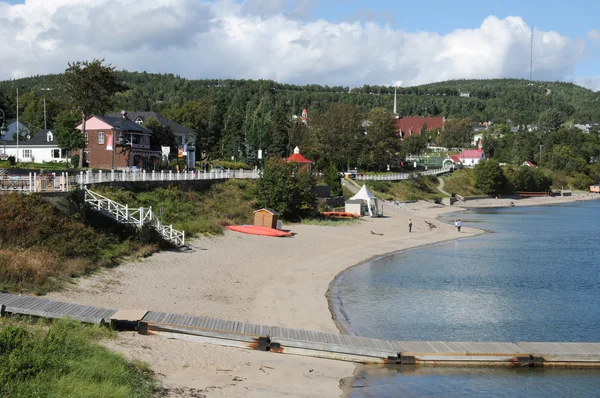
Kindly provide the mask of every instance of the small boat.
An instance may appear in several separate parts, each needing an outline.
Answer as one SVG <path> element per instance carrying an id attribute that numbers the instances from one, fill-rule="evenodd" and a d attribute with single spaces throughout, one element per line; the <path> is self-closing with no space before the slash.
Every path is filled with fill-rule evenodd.
<path id="1" fill-rule="evenodd" d="M 320 214 L 325 217 L 334 218 L 362 218 L 362 215 L 354 213 L 346 212 L 321 212 Z"/>
<path id="2" fill-rule="evenodd" d="M 238 232 L 249 234 L 266 236 L 277 237 L 289 237 L 293 236 L 290 232 L 282 231 L 277 229 L 266 227 L 257 226 L 249 225 L 233 225 L 231 226 L 225 226 L 226 229 Z"/>

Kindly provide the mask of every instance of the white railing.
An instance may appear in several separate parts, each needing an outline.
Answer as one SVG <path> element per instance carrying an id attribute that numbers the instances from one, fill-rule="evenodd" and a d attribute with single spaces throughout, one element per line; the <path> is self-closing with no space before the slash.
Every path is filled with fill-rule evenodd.
<path id="1" fill-rule="evenodd" d="M 180 172 L 164 171 L 141 172 L 137 171 L 81 171 L 76 174 L 69 174 L 65 172 L 57 173 L 30 173 L 26 175 L 12 175 L 4 173 L 0 169 L 0 191 L 49 192 L 68 192 L 74 185 L 82 188 L 87 185 L 117 182 L 170 182 L 204 180 L 249 179 L 258 179 L 260 175 L 260 170 L 223 170 L 207 172 L 199 171 Z M 357 180 L 372 180 L 391 181 L 408 180 L 413 174 L 430 175 L 437 175 L 449 172 L 452 167 L 441 168 L 411 173 L 402 173 L 382 175 L 358 175 Z"/>
<path id="2" fill-rule="evenodd" d="M 123 205 L 90 190 L 84 187 L 85 203 L 89 205 L 93 208 L 110 216 L 120 223 L 133 225 L 138 228 L 142 228 L 145 224 L 152 227 L 166 240 L 171 242 L 177 246 L 183 246 L 185 243 L 185 231 L 180 231 L 173 229 L 172 225 L 164 225 L 153 212 L 152 207 L 146 208 L 142 207 L 138 208 L 129 208 L 127 204 Z"/>
<path id="3" fill-rule="evenodd" d="M 48 192 L 68 192 L 73 185 L 82 188 L 86 185 L 93 184 L 101 184 L 115 182 L 159 182 L 205 180 L 244 179 L 258 179 L 261 173 L 257 170 L 223 170 L 207 172 L 197 171 L 184 172 L 162 171 L 143 172 L 123 171 L 82 171 L 77 174 L 69 174 L 65 172 L 57 173 L 30 173 L 26 175 L 11 175 L 5 170 L 0 170 L 0 191 Z"/>
<path id="4" fill-rule="evenodd" d="M 447 173 L 453 169 L 450 167 L 444 167 L 446 168 L 427 170 L 418 172 L 408 173 L 401 173 L 381 175 L 358 175 L 356 180 L 365 180 L 388 181 L 395 181 L 406 180 L 410 179 L 412 175 L 438 175 L 442 174 Z"/>

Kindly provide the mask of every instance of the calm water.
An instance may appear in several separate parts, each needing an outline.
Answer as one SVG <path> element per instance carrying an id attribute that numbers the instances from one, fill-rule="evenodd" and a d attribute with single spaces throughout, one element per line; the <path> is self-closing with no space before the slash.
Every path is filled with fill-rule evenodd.
<path id="1" fill-rule="evenodd" d="M 600 342 L 600 200 L 555 206 L 477 210 L 459 214 L 463 224 L 495 231 L 480 236 L 403 252 L 352 268 L 338 279 L 332 294 L 332 302 L 342 321 L 358 335 L 397 340 L 520 341 L 575 341 Z M 418 370 L 407 368 L 370 370 L 356 383 L 365 385 L 355 389 L 352 397 L 371 396 L 454 396 L 458 395 L 529 396 L 600 396 L 600 371 L 508 369 L 451 369 L 434 368 Z M 448 221 L 458 216 L 449 214 Z"/>

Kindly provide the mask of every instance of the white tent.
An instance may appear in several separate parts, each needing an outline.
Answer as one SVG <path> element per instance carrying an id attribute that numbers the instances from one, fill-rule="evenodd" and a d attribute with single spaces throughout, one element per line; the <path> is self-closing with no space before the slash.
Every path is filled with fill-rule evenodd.
<path id="1" fill-rule="evenodd" d="M 370 217 L 375 217 L 379 216 L 378 204 L 378 200 L 372 192 L 368 189 L 366 185 L 363 185 L 359 192 L 350 199 L 353 200 L 362 200 L 367 202 L 368 211 Z"/>

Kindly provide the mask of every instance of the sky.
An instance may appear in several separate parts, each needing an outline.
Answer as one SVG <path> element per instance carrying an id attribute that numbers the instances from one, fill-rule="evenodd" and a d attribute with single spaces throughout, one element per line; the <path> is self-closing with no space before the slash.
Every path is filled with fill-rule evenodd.
<path id="1" fill-rule="evenodd" d="M 103 58 L 118 69 L 176 74 L 188 78 L 272 79 L 283 83 L 337 85 L 353 87 L 371 84 L 408 86 L 452 79 L 487 78 L 530 78 L 531 31 L 533 27 L 533 76 L 534 80 L 569 81 L 594 90 L 600 89 L 600 1 L 594 0 L 431 0 L 425 1 L 381 0 L 19 0 L 0 1 L 0 37 L 4 39 L 0 55 L 0 80 L 64 71 L 69 61 Z"/>

